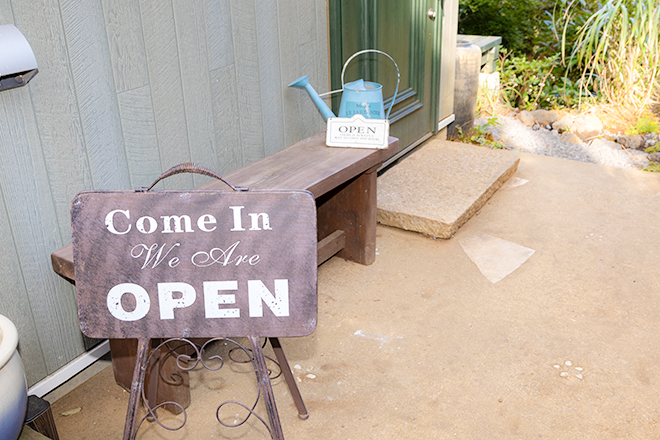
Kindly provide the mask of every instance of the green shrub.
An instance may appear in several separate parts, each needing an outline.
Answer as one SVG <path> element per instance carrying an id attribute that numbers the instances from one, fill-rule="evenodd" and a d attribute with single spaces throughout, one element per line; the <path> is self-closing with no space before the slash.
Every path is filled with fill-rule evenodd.
<path id="1" fill-rule="evenodd" d="M 660 172 L 660 163 L 653 163 L 648 166 L 644 168 L 643 167 L 643 171 L 654 172 Z"/>
<path id="2" fill-rule="evenodd" d="M 500 76 L 501 98 L 504 104 L 509 106 L 527 110 L 533 110 L 537 108 L 562 108 L 571 107 L 578 102 L 580 86 L 564 75 L 559 59 L 559 54 L 549 57 L 535 59 L 525 55 L 517 55 L 505 49 L 500 58 Z"/>
<path id="3" fill-rule="evenodd" d="M 580 28 L 573 43 L 564 38 L 562 50 L 567 53 L 567 46 L 572 43 L 571 56 L 567 63 L 568 67 L 579 67 L 583 80 L 583 87 L 592 83 L 609 103 L 624 106 L 629 106 L 640 112 L 648 107 L 660 94 L 660 0 L 609 0 L 588 18 Z M 567 8 L 567 16 L 571 15 L 570 8 Z"/>
<path id="4" fill-rule="evenodd" d="M 631 135 L 649 133 L 657 133 L 659 130 L 658 122 L 652 116 L 646 115 L 641 115 L 638 119 L 635 125 L 625 133 Z"/>
<path id="5" fill-rule="evenodd" d="M 459 134 L 457 140 L 461 142 L 490 147 L 492 149 L 503 149 L 503 144 L 494 140 L 493 136 L 486 130 L 488 127 L 500 125 L 495 116 L 489 118 L 485 124 L 473 128 L 468 132 L 464 133 L 460 127 L 458 129 Z"/>
<path id="6" fill-rule="evenodd" d="M 460 0 L 459 11 L 459 34 L 501 36 L 505 47 L 517 53 L 523 53 L 537 56 L 547 52 L 548 43 L 553 44 L 552 30 L 546 23 L 551 15 L 556 0 Z M 552 48 L 550 52 L 555 52 Z"/>

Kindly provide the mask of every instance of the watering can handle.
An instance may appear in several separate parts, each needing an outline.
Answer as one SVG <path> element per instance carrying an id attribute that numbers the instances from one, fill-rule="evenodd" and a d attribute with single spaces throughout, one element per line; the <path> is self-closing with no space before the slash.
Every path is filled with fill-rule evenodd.
<path id="1" fill-rule="evenodd" d="M 400 75 L 399 71 L 398 66 L 394 60 L 390 55 L 385 52 L 379 50 L 373 49 L 366 49 L 357 52 L 350 57 L 345 63 L 343 67 L 341 77 L 342 91 L 344 87 L 344 75 L 347 67 L 351 60 L 359 55 L 366 53 L 378 53 L 386 56 L 393 62 L 396 69 L 397 75 L 397 83 L 395 91 L 389 108 L 386 114 L 385 119 L 389 119 L 389 116 L 395 101 L 398 91 L 400 80 Z"/>

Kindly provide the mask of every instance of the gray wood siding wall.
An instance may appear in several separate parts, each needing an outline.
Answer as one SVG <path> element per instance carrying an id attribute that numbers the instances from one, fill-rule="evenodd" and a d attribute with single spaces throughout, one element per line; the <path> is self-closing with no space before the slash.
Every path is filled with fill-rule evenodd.
<path id="1" fill-rule="evenodd" d="M 73 286 L 52 271 L 49 253 L 71 241 L 69 203 L 79 191 L 91 189 L 129 189 L 150 184 L 162 171 L 178 163 L 194 161 L 224 174 L 323 130 L 324 122 L 303 90 L 285 88 L 289 82 L 305 73 L 320 91 L 328 89 L 327 6 L 323 0 L 0 0 L 0 24 L 15 24 L 32 46 L 40 71 L 28 86 L 0 93 L 0 278 L 4 281 L 0 296 L 0 313 L 9 317 L 19 329 L 19 349 L 32 385 L 84 352 L 86 343 L 79 330 Z M 180 174 L 165 181 L 160 188 L 187 189 L 203 183 L 204 177 Z"/>

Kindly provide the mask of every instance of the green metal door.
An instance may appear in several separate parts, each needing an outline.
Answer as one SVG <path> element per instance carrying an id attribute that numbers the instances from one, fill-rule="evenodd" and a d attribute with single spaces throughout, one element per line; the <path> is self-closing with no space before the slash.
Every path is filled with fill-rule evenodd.
<path id="1" fill-rule="evenodd" d="M 329 0 L 331 76 L 331 85 L 333 90 L 341 89 L 341 71 L 346 60 L 357 51 L 365 49 L 377 49 L 388 53 L 396 62 L 400 71 L 400 85 L 390 117 L 390 134 L 400 139 L 400 156 L 429 137 L 437 130 L 438 112 L 440 45 L 442 14 L 440 0 Z M 355 58 L 348 67 L 345 76 L 346 83 L 361 78 L 382 84 L 385 101 L 385 111 L 389 107 L 396 84 L 396 71 L 391 61 L 382 55 L 368 53 Z M 339 94 L 333 97 L 333 110 L 337 113 L 340 98 Z"/>

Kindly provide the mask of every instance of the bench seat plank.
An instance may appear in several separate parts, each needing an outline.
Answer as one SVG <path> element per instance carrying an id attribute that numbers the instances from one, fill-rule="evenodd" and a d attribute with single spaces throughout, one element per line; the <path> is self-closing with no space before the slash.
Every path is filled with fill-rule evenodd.
<path id="1" fill-rule="evenodd" d="M 358 148 L 334 148 L 325 146 L 325 131 L 293 145 L 229 173 L 223 176 L 227 181 L 236 186 L 246 186 L 252 189 L 300 189 L 309 190 L 316 199 L 384 161 L 398 152 L 398 139 L 390 137 L 388 148 L 379 150 Z M 211 189 L 216 190 L 229 188 L 217 179 L 197 187 L 197 189 Z"/>

